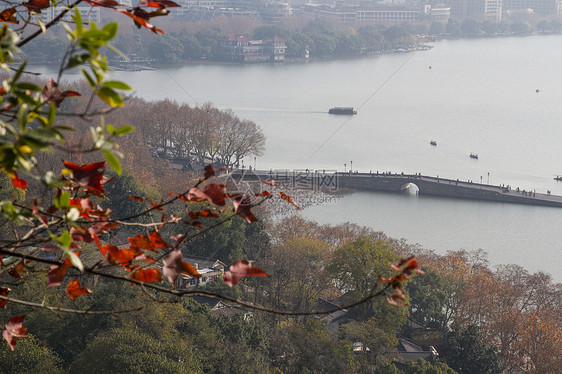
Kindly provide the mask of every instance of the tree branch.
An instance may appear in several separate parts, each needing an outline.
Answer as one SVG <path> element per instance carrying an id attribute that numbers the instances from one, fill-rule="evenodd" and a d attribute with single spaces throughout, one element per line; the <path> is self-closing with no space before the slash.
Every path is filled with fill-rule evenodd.
<path id="1" fill-rule="evenodd" d="M 58 23 L 66 14 L 80 3 L 82 2 L 82 0 L 78 0 L 73 3 L 66 9 L 62 9 L 64 10 L 56 17 L 51 21 L 45 25 L 45 28 L 48 29 Z M 16 44 L 17 47 L 21 47 L 37 37 L 38 36 L 42 34 L 43 31 L 44 30 L 40 29 L 38 30 L 27 37 L 23 39 Z"/>
<path id="2" fill-rule="evenodd" d="M 41 304 L 12 298 L 5 296 L 0 295 L 0 300 L 6 300 L 15 303 L 49 310 L 55 312 L 59 312 L 79 314 L 90 315 L 110 315 L 127 313 L 137 311 L 144 309 L 144 307 L 139 307 L 132 309 L 119 310 L 109 311 L 94 311 L 87 309 L 72 309 L 57 307 L 49 306 L 42 303 Z"/>

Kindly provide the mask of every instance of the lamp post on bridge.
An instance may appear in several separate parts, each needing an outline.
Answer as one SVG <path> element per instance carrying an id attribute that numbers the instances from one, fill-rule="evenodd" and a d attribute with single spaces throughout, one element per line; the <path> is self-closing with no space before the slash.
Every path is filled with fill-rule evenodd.
<path id="1" fill-rule="evenodd" d="M 487 173 L 488 177 L 487 183 L 489 186 L 490 172 Z"/>
<path id="2" fill-rule="evenodd" d="M 480 180 L 480 185 L 482 185 L 482 181 L 483 177 L 481 175 Z M 480 187 L 481 189 L 481 186 Z"/>
<path id="3" fill-rule="evenodd" d="M 344 173 L 346 173 L 346 163 L 344 163 Z"/>
<path id="4" fill-rule="evenodd" d="M 352 173 L 352 161 L 350 161 L 350 173 Z"/>

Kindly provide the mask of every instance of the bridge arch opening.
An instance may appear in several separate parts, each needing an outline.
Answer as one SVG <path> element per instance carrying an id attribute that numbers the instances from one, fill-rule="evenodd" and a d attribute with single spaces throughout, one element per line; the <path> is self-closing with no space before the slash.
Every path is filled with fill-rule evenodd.
<path id="1" fill-rule="evenodd" d="M 401 186 L 401 192 L 411 195 L 417 196 L 419 193 L 419 187 L 414 183 L 409 182 Z"/>

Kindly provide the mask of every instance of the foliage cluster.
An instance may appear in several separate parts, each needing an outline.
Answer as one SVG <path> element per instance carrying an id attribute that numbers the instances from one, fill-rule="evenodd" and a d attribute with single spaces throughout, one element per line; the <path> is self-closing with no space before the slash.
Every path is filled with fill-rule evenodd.
<path id="1" fill-rule="evenodd" d="M 553 282 L 551 275 L 540 272 L 533 274 L 516 265 L 499 266 L 495 272 L 489 268 L 485 254 L 480 251 L 471 252 L 459 251 L 433 258 L 420 253 L 417 257 L 425 264 L 426 276 L 414 278 L 408 287 L 411 298 L 411 315 L 413 320 L 446 333 L 442 343 L 434 343 L 445 362 L 460 373 L 485 372 L 510 372 L 521 369 L 529 373 L 555 372 L 562 362 L 562 284 Z"/>
<path id="2" fill-rule="evenodd" d="M 220 308 L 211 314 L 205 303 L 215 304 L 211 299 L 192 299 L 161 296 L 155 304 L 148 293 L 140 293 L 128 284 L 96 276 L 81 276 L 81 283 L 96 291 L 72 301 L 57 288 L 47 286 L 44 275 L 39 272 L 9 294 L 17 299 L 55 303 L 65 308 L 89 308 L 93 312 L 100 310 L 129 310 L 128 314 L 97 314 L 86 317 L 76 314 L 62 316 L 47 310 L 38 310 L 28 315 L 26 325 L 33 334 L 32 340 L 21 339 L 14 353 L 22 346 L 34 358 L 20 363 L 21 371 L 54 372 L 167 372 L 296 373 L 311 372 L 334 373 L 367 373 L 381 363 L 380 354 L 396 344 L 396 331 L 405 323 L 408 312 L 406 308 L 396 308 L 379 299 L 371 299 L 362 310 L 350 309 L 340 329 L 331 328 L 326 316 L 273 315 L 232 306 Z M 387 238 L 382 234 L 352 225 L 320 226 L 294 217 L 269 230 L 271 237 L 249 251 L 252 243 L 266 231 L 264 225 L 250 225 L 239 219 L 221 235 L 211 230 L 202 241 L 211 242 L 218 238 L 240 236 L 245 240 L 237 245 L 246 249 L 244 256 L 260 257 L 259 263 L 273 275 L 261 282 L 248 279 L 228 291 L 239 300 L 257 300 L 261 305 L 291 311 L 311 311 L 316 307 L 320 297 L 332 298 L 336 304 L 341 292 L 334 284 L 348 282 L 347 287 L 355 291 L 354 283 L 363 284 L 365 293 L 376 284 L 377 276 L 392 275 L 387 263 L 397 258 L 396 251 L 408 250 L 397 241 Z M 363 279 L 342 278 L 337 273 L 349 249 L 370 260 L 368 264 L 359 264 L 354 275 Z M 199 291 L 226 294 L 223 284 L 219 282 Z M 352 344 L 359 341 L 370 347 L 368 352 L 353 353 Z M 2 348 L 8 365 L 16 365 L 16 356 L 9 356 L 10 349 L 5 343 Z M 297 237 L 286 237 L 286 228 L 295 225 L 302 227 Z M 29 312 L 29 306 L 12 304 L 11 312 L 21 314 Z M 371 277 L 363 276 L 363 270 L 374 267 Z M 434 366 L 419 362 L 414 367 L 425 368 Z M 187 256 L 194 254 L 189 246 L 183 250 Z M 37 365 L 43 357 L 46 370 Z M 269 298 L 275 292 L 280 293 L 279 297 Z M 225 251 L 221 256 L 230 257 Z"/>
<path id="3" fill-rule="evenodd" d="M 507 21 L 497 22 L 469 19 L 459 20 L 451 19 L 446 23 L 435 21 L 430 23 L 426 21 L 415 24 L 405 23 L 391 26 L 377 25 L 365 25 L 343 28 L 333 24 L 316 21 L 295 24 L 288 22 L 277 25 L 259 25 L 244 18 L 237 20 L 189 24 L 182 23 L 182 27 L 167 34 L 158 37 L 150 35 L 141 39 L 134 33 L 120 33 L 115 42 L 116 47 L 125 52 L 130 57 L 136 59 L 151 59 L 160 64 L 175 64 L 185 61 L 220 60 L 218 39 L 228 33 L 238 32 L 255 39 L 265 39 L 277 36 L 285 39 L 287 46 L 286 57 L 290 59 L 303 59 L 307 50 L 311 57 L 350 57 L 373 53 L 382 53 L 412 46 L 417 42 L 420 35 L 446 38 L 471 37 L 489 37 L 527 34 L 535 32 L 546 33 L 562 32 L 562 21 L 555 19 L 532 22 L 522 21 Z M 45 40 L 33 42 L 25 49 L 26 54 L 35 61 L 47 63 L 61 59 L 62 42 L 60 38 L 50 37 Z M 167 22 L 173 30 L 177 22 Z"/>

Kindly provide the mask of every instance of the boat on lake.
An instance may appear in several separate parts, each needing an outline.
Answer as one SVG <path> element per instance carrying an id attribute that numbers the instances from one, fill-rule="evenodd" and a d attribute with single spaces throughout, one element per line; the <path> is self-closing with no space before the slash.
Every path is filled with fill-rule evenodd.
<path id="1" fill-rule="evenodd" d="M 430 145 L 435 146 L 437 146 L 437 142 L 435 140 L 431 140 L 430 143 Z"/>
<path id="2" fill-rule="evenodd" d="M 474 159 L 478 159 L 478 155 L 474 153 L 471 153 L 470 156 L 470 158 Z"/>
<path id="3" fill-rule="evenodd" d="M 558 181 L 562 181 L 562 176 L 558 176 L 554 177 L 554 180 Z"/>
<path id="4" fill-rule="evenodd" d="M 329 114 L 339 114 L 350 115 L 357 114 L 357 111 L 354 110 L 354 107 L 334 107 L 329 109 Z"/>

